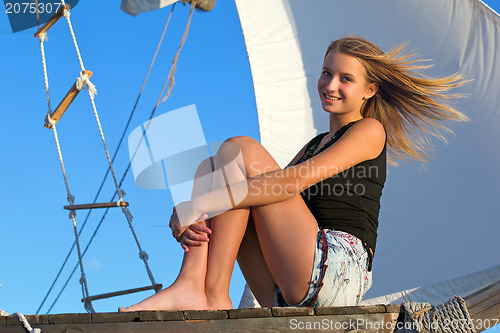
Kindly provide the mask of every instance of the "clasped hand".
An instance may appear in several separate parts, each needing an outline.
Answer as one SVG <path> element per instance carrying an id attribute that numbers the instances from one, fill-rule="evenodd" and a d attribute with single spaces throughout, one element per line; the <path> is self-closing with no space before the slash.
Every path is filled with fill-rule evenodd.
<path id="1" fill-rule="evenodd" d="M 185 252 L 189 252 L 189 246 L 199 246 L 203 244 L 203 242 L 208 242 L 210 238 L 205 234 L 211 234 L 211 230 L 205 224 L 205 219 L 209 216 L 206 214 L 201 214 L 194 209 L 192 202 L 188 201 L 180 203 L 174 207 L 173 212 L 170 219 L 169 226 L 171 228 L 173 237 L 180 243 Z"/>

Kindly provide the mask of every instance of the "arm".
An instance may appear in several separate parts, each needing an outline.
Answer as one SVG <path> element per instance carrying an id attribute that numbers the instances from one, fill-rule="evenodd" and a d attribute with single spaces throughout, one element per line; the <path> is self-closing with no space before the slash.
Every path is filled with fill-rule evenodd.
<path id="1" fill-rule="evenodd" d="M 265 173 L 231 185 L 230 190 L 233 198 L 243 198 L 233 206 L 223 199 L 227 197 L 227 190 L 223 189 L 200 195 L 192 200 L 194 215 L 206 213 L 210 216 L 214 216 L 222 212 L 235 208 L 243 208 L 271 204 L 289 199 L 298 194 L 305 189 L 323 180 L 366 160 L 372 159 L 378 156 L 383 149 L 385 142 L 385 132 L 382 125 L 376 120 L 368 118 L 356 123 L 333 145 L 321 153 L 298 165 L 288 167 L 282 170 Z M 180 225 L 186 225 L 194 222 L 194 220 L 187 222 L 183 220 Z M 192 220 L 192 215 L 187 217 Z"/>

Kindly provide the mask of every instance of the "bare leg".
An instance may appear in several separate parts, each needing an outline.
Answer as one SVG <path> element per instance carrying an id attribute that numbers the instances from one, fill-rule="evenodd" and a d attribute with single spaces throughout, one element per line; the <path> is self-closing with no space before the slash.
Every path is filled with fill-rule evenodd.
<path id="1" fill-rule="evenodd" d="M 280 287 L 288 304 L 296 304 L 305 296 L 311 276 L 317 229 L 317 223 L 300 196 L 288 200 L 265 206 L 251 208 L 257 235 L 265 262 L 264 264 L 258 252 L 255 261 L 270 268 L 263 273 L 264 279 L 258 282 L 258 276 L 249 276 L 255 289 L 262 287 L 262 300 L 265 305 L 270 304 L 270 293 L 275 280 Z M 198 246 L 197 251 L 191 251 L 186 254 L 178 279 L 172 286 L 136 305 L 123 310 L 129 311 L 162 309 L 227 308 L 231 306 L 228 294 L 229 281 L 237 254 L 248 224 L 248 210 L 241 209 L 227 212 L 215 217 L 212 222 L 212 233 L 207 261 L 206 249 Z M 280 168 L 267 151 L 255 140 L 245 137 L 238 137 L 228 140 L 240 147 L 245 161 L 244 177 L 249 177 Z M 247 250 L 256 247 L 255 239 L 249 238 L 245 243 Z M 194 294 L 192 301 L 180 301 L 188 298 L 187 289 Z M 250 272 L 243 259 L 240 263 L 243 271 Z M 201 286 L 205 281 L 205 291 Z"/>
<path id="2" fill-rule="evenodd" d="M 189 252 L 185 253 L 183 263 L 179 275 L 174 283 L 169 287 L 135 305 L 125 308 L 120 308 L 119 311 L 160 310 L 191 309 L 229 309 L 233 307 L 229 297 L 229 283 L 240 244 L 245 232 L 249 214 L 249 209 L 238 209 L 229 211 L 212 218 L 210 225 L 212 232 L 209 244 L 205 243 L 198 247 L 190 247 Z M 200 166 L 196 174 L 193 195 L 198 195 L 209 190 L 225 186 L 226 182 L 233 183 L 243 180 L 246 178 L 239 169 L 233 165 L 233 169 L 226 167 L 224 177 L 217 177 L 210 179 L 201 177 L 210 174 L 214 168 L 221 169 L 225 162 L 223 156 L 219 156 L 220 160 L 211 165 L 212 161 L 206 160 Z M 212 246 L 212 244 L 219 244 L 219 246 Z"/>
<path id="3" fill-rule="evenodd" d="M 200 310 L 207 309 L 207 302 L 204 283 L 206 272 L 206 261 L 208 249 L 208 244 L 206 243 L 201 246 L 191 248 L 189 252 L 185 253 L 180 272 L 177 278 L 173 284 L 167 288 L 162 290 L 154 295 L 134 305 L 124 308 L 120 307 L 118 311 L 122 312 L 152 310 Z"/>
<path id="4" fill-rule="evenodd" d="M 173 284 L 167 288 L 162 290 L 154 295 L 136 304 L 126 308 L 120 307 L 119 312 L 147 310 L 175 310 L 179 309 L 192 310 L 198 310 L 207 309 L 207 301 L 205 291 L 205 280 L 207 268 L 208 244 L 204 241 L 201 246 L 195 247 L 191 247 L 189 251 L 185 253 L 179 275 Z M 213 168 L 211 159 L 207 159 L 200 164 L 195 176 L 195 182 L 193 191 L 193 195 L 198 195 L 206 191 L 210 191 L 212 186 L 212 181 L 202 176 L 211 174 Z"/>
<path id="5" fill-rule="evenodd" d="M 275 293 L 276 283 L 270 272 L 262 252 L 252 217 L 250 217 L 245 235 L 241 244 L 237 257 L 240 268 L 252 292 L 261 306 L 262 307 L 273 307 L 275 304 Z"/>
<path id="6" fill-rule="evenodd" d="M 244 209 L 230 210 L 211 219 L 211 228 L 212 232 L 209 246 L 209 250 L 206 279 L 205 283 L 207 299 L 209 308 L 214 309 L 232 309 L 232 304 L 229 295 L 229 287 L 230 281 L 240 244 L 244 236 L 249 216 L 250 208 Z M 246 177 L 234 159 L 240 151 L 239 147 L 233 144 L 229 144 L 225 143 L 219 151 L 215 160 L 215 169 L 222 172 L 219 177 L 214 177 L 214 188 L 219 188 L 226 187 L 226 184 L 231 184 L 244 181 Z"/>
<path id="7" fill-rule="evenodd" d="M 298 195 L 288 200 L 270 205 L 251 208 L 252 215 L 258 240 L 251 235 L 252 229 L 247 230 L 248 218 L 240 210 L 227 212 L 213 219 L 212 228 L 213 232 L 209 253 L 206 281 L 206 293 L 210 304 L 212 299 L 222 299 L 227 298 L 230 277 L 238 249 L 242 250 L 239 262 L 241 268 L 252 287 L 257 293 L 265 306 L 273 305 L 273 300 L 275 281 L 281 288 L 285 301 L 290 304 L 297 304 L 303 299 L 308 289 L 312 271 L 314 252 L 317 235 L 317 223 L 301 197 Z M 246 137 L 236 137 L 227 141 L 239 146 L 243 157 L 245 178 L 251 177 L 274 170 L 280 170 L 279 166 L 265 149 L 256 140 Z M 239 248 L 245 231 L 250 231 L 243 242 L 244 248 Z M 260 271 L 256 271 L 258 267 L 268 267 Z M 258 265 L 253 268 L 248 264 Z M 254 256 L 249 260 L 252 251 Z M 262 251 L 256 251 L 260 247 Z"/>

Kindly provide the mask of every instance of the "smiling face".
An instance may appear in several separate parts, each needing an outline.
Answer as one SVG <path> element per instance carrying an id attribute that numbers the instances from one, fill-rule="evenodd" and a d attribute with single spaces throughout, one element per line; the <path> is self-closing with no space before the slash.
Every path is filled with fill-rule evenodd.
<path id="1" fill-rule="evenodd" d="M 366 72 L 362 64 L 356 58 L 346 54 L 338 52 L 329 52 L 324 61 L 322 72 L 318 81 L 318 90 L 322 105 L 324 110 L 330 114 L 347 115 L 353 119 L 361 117 L 361 107 L 365 101 L 377 92 L 377 83 L 368 84 Z"/>

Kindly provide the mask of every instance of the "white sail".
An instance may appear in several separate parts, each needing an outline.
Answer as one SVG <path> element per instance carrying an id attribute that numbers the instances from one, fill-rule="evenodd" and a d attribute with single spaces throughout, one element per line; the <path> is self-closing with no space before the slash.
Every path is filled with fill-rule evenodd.
<path id="1" fill-rule="evenodd" d="M 317 97 L 316 84 L 326 47 L 330 41 L 348 34 L 361 35 L 387 51 L 401 42 L 409 42 L 408 49 L 415 50 L 436 65 L 426 74 L 440 76 L 459 72 L 473 81 L 457 92 L 468 94 L 467 98 L 451 102 L 469 116 L 472 122 L 451 125 L 457 135 L 448 135 L 448 145 L 436 141 L 434 158 L 429 164 L 413 166 L 403 163 L 398 167 L 389 167 L 387 184 L 383 192 L 378 242 L 374 263 L 374 284 L 367 297 L 373 297 L 449 279 L 499 264 L 497 244 L 500 227 L 497 209 L 500 197 L 500 174 L 496 171 L 500 161 L 500 56 L 500 16 L 479 0 L 427 0 L 415 1 L 403 0 L 355 1 L 327 0 L 236 0 L 252 72 L 259 119 L 261 141 L 281 165 L 286 165 L 291 158 L 316 132 L 328 130 L 328 122 Z"/>
<path id="2" fill-rule="evenodd" d="M 405 302 L 430 303 L 435 306 L 443 303 L 455 295 L 463 297 L 467 296 L 483 288 L 484 286 L 492 284 L 499 280 L 500 272 L 500 265 L 498 265 L 487 269 L 456 278 L 420 287 L 410 289 L 361 301 L 359 305 L 392 304 L 398 304 Z"/>

